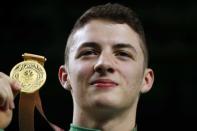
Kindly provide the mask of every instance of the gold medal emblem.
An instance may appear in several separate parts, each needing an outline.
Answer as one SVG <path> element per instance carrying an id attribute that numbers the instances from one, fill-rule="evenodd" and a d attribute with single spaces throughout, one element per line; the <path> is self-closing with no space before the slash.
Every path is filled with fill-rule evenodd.
<path id="1" fill-rule="evenodd" d="M 38 90 L 42 87 L 46 80 L 46 72 L 43 66 L 45 60 L 44 56 L 42 60 L 41 57 L 37 55 L 29 54 L 25 53 L 23 56 L 25 60 L 25 61 L 19 63 L 13 67 L 10 73 L 10 77 L 13 79 L 18 81 L 21 85 L 21 92 L 30 93 L 32 93 Z"/>

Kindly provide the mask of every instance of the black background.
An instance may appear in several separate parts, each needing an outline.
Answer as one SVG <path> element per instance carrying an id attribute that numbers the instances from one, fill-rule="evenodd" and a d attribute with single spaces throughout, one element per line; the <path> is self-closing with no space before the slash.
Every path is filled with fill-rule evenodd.
<path id="1" fill-rule="evenodd" d="M 9 1 L 0 1 L 0 37 L 0 71 L 8 74 L 13 66 L 22 60 L 21 55 L 25 52 L 33 53 L 43 55 L 47 57 L 47 61 L 45 65 L 47 73 L 47 80 L 45 85 L 40 91 L 41 96 L 45 113 L 49 120 L 55 123 L 61 127 L 69 128 L 69 125 L 72 121 L 72 100 L 69 92 L 64 90 L 59 83 L 58 78 L 58 69 L 60 65 L 64 63 L 64 55 L 65 41 L 75 21 L 85 10 L 94 5 L 110 2 L 118 2 L 130 7 L 139 15 L 144 27 L 149 48 L 150 54 L 150 67 L 154 69 L 155 75 L 155 82 L 152 90 L 148 93 L 142 95 L 139 104 L 137 119 L 138 130 L 143 131 L 148 131 L 152 130 L 156 131 L 173 130 L 196 130 L 195 126 L 197 115 L 197 110 L 196 101 L 197 97 L 195 94 L 197 90 L 196 86 L 197 48 L 196 42 L 197 32 L 197 1 L 193 0 L 180 1 L 178 0 L 162 0 L 148 1 L 132 0 L 128 1 L 116 0 L 110 1 L 94 0 L 84 1 L 48 0 L 27 0 Z M 19 96 L 17 96 L 15 101 L 16 105 L 12 122 L 6 131 L 18 131 L 18 100 Z M 36 130 L 51 130 L 50 128 L 37 111 L 35 113 L 35 122 Z"/>

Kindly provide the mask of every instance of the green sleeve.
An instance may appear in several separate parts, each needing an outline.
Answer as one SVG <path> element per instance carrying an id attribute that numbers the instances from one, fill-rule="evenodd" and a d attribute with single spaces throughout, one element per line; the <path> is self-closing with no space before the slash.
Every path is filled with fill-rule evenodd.
<path id="1" fill-rule="evenodd" d="M 0 131 L 5 131 L 2 129 L 0 129 Z"/>

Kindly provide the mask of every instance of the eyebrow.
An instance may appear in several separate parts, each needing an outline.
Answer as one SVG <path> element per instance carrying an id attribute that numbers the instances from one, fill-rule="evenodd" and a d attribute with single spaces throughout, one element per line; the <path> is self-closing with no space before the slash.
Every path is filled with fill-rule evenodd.
<path id="1" fill-rule="evenodd" d="M 114 44 L 113 49 L 117 50 L 115 49 L 127 48 L 131 49 L 134 53 L 138 53 L 137 52 L 135 48 L 135 47 L 128 43 L 119 43 L 115 45 Z"/>
<path id="2" fill-rule="evenodd" d="M 79 50 L 86 47 L 92 47 L 93 48 L 100 49 L 100 46 L 95 42 L 86 42 L 82 44 L 79 48 Z"/>
<path id="3" fill-rule="evenodd" d="M 131 49 L 134 53 L 137 53 L 136 49 L 135 48 L 135 47 L 128 43 L 118 43 L 112 46 L 114 47 L 111 47 L 115 50 L 123 48 L 127 48 Z M 100 49 L 101 47 L 95 42 L 86 42 L 82 44 L 79 48 L 79 50 L 86 47 L 91 47 L 96 49 Z"/>

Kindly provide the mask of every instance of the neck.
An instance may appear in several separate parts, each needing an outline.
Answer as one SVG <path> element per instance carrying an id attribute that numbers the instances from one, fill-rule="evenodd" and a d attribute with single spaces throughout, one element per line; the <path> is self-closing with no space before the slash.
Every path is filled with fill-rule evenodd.
<path id="1" fill-rule="evenodd" d="M 121 131 L 119 130 L 126 131 L 130 131 L 135 127 L 136 121 L 136 114 L 137 102 L 130 108 L 119 111 L 115 110 L 104 110 L 94 109 L 87 111 L 83 110 L 80 108 L 75 108 L 77 107 L 74 103 L 73 125 L 74 124 L 82 127 L 91 128 L 100 129 L 103 131 Z"/>

